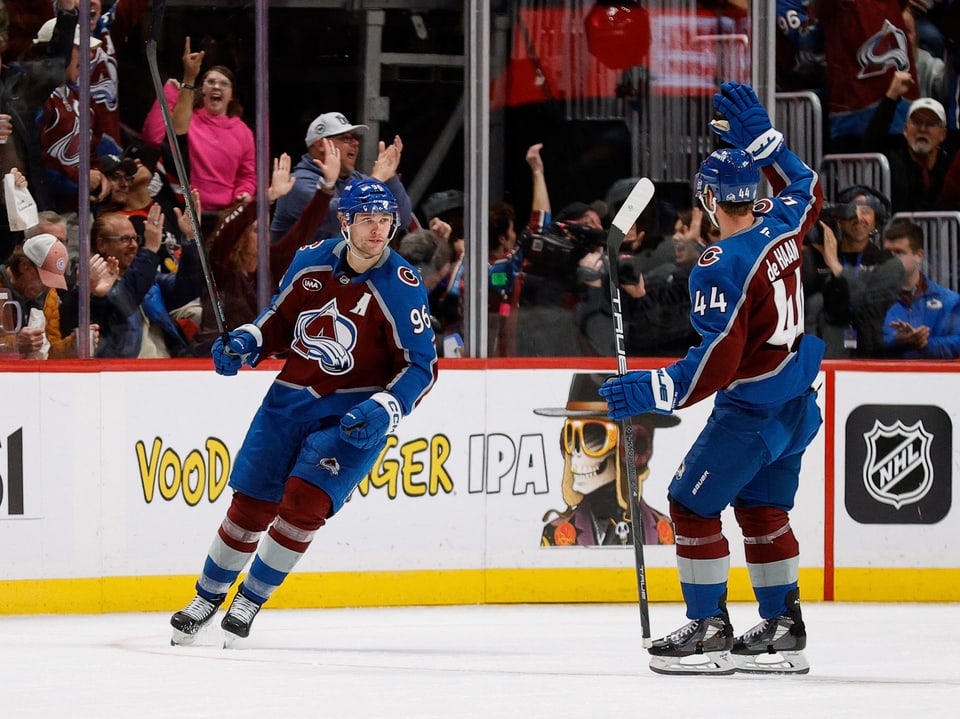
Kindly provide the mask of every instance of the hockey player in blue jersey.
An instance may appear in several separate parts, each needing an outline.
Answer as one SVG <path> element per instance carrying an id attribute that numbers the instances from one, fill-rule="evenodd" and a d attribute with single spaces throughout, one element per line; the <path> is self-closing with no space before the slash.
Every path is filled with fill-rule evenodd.
<path id="1" fill-rule="evenodd" d="M 287 359 L 256 414 L 236 458 L 229 483 L 235 492 L 209 551 L 191 603 L 171 617 L 174 644 L 192 644 L 198 631 L 213 618 L 234 582 L 252 556 L 253 562 L 221 623 L 228 643 L 237 637 L 247 638 L 253 618 L 307 549 L 318 529 L 340 508 L 371 467 L 402 417 L 410 413 L 436 382 L 437 360 L 426 292 L 417 272 L 387 245 L 399 226 L 398 205 L 388 188 L 376 181 L 362 179 L 346 186 L 339 205 L 343 238 L 311 244 L 299 249 L 269 306 L 252 322 L 231 332 L 226 346 L 220 337 L 211 348 L 217 373 L 235 376 L 242 365 L 254 366 L 263 358 L 286 352 Z"/>
<path id="2" fill-rule="evenodd" d="M 599 391 L 608 403 L 610 417 L 616 420 L 653 411 L 668 413 L 716 394 L 712 414 L 669 485 L 670 514 L 675 526 L 678 569 L 689 624 L 652 643 L 650 668 L 660 673 L 805 672 L 810 669 L 802 653 L 807 638 L 799 606 L 799 548 L 787 515 L 793 507 L 802 455 L 820 427 L 821 417 L 813 388 L 824 350 L 822 340 L 804 334 L 801 240 L 818 215 L 822 199 L 817 175 L 786 147 L 782 133 L 772 127 L 768 114 L 750 86 L 724 82 L 713 104 L 724 117 L 710 124 L 731 149 L 716 150 L 701 164 L 694 191 L 722 237 L 703 252 L 689 278 L 692 324 L 703 340 L 676 363 L 658 370 L 632 372 L 608 379 Z M 762 622 L 736 638 L 725 606 L 730 552 L 721 525 L 720 513 L 731 504 L 743 535 L 747 565 Z M 773 198 L 758 198 L 759 167 L 777 193 Z"/>

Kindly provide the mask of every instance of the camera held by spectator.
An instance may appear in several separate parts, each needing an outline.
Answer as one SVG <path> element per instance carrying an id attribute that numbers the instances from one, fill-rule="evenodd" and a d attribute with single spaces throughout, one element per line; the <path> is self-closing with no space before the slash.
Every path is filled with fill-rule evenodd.
<path id="1" fill-rule="evenodd" d="M 520 241 L 527 264 L 525 271 L 531 274 L 545 276 L 569 273 L 574 274 L 580 259 L 589 252 L 603 246 L 606 236 L 605 232 L 583 224 L 568 222 L 553 222 L 541 233 L 524 232 Z"/>

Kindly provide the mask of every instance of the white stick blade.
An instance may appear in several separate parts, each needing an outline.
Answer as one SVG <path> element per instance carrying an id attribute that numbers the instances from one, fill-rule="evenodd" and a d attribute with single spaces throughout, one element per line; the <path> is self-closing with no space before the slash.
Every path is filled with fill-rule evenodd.
<path id="1" fill-rule="evenodd" d="M 625 235 L 652 199 L 655 189 L 652 181 L 643 176 L 635 185 L 619 210 L 613 220 L 613 224 Z"/>

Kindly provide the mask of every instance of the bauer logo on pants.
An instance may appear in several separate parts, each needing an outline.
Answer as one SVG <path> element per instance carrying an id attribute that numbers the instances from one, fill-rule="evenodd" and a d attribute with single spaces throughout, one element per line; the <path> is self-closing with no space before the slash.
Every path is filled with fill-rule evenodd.
<path id="1" fill-rule="evenodd" d="M 845 505 L 849 514 L 855 521 L 866 524 L 930 524 L 938 522 L 946 516 L 951 504 L 951 488 L 952 424 L 948 415 L 940 407 L 901 405 L 863 405 L 854 410 L 847 419 L 845 437 L 846 458 L 845 475 Z"/>

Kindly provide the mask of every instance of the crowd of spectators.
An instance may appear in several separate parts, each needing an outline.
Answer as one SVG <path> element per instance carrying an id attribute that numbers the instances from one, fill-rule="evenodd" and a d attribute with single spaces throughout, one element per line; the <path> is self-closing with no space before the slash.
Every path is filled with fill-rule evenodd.
<path id="1" fill-rule="evenodd" d="M 76 357 L 79 315 L 77 258 L 80 241 L 90 243 L 90 352 L 99 357 L 205 356 L 219 331 L 218 314 L 229 328 L 254 319 L 261 257 L 268 256 L 271 287 L 276 287 L 298 246 L 340 235 L 337 201 L 347 182 L 370 177 L 387 184 L 398 202 L 402 229 L 392 246 L 424 274 L 440 354 L 450 358 L 474 351 L 464 345 L 465 268 L 464 197 L 460 190 L 435 193 L 423 202 L 418 216 L 400 176 L 403 140 L 378 141 L 376 157 L 360 168 L 360 144 L 368 126 L 354 123 L 336 108 L 326 107 L 304 128 L 305 153 L 294 162 L 285 154 L 275 159 L 268 195 L 270 245 L 264 256 L 258 245 L 254 135 L 241 105 L 234 71 L 222 64 L 205 65 L 206 52 L 184 39 L 181 68 L 143 118 L 122 117 L 117 52 L 137 31 L 148 0 L 90 0 L 90 58 L 80 58 L 79 0 L 52 0 L 31 4 L 0 2 L 0 175 L 14 172 L 40 208 L 40 224 L 19 233 L 8 228 L 5 208 L 0 207 L 0 253 L 6 285 L 21 311 L 19 354 L 25 357 Z M 960 25 L 960 3 L 917 0 L 836 3 L 823 0 L 778 1 L 777 89 L 815 91 L 827 109 L 823 145 L 830 153 L 884 153 L 892 170 L 889 198 L 876 187 L 853 186 L 827 199 L 822 220 L 804 243 L 805 330 L 826 339 L 828 358 L 955 357 L 960 323 L 954 288 L 939 286 L 926 271 L 936 239 L 922 223 L 904 223 L 898 213 L 960 211 L 960 132 L 957 108 Z M 606 231 L 635 177 L 616 182 L 602 199 L 580 198 L 553 212 L 541 142 L 523 157 L 530 172 L 529 217 L 524 223 L 510 203 L 493 202 L 487 212 L 487 356 L 609 356 L 615 353 L 609 263 L 616 262 L 628 354 L 673 357 L 698 341 L 689 321 L 688 278 L 700 255 L 718 237 L 707 216 L 689 202 L 658 198 L 629 230 L 617 257 L 607 256 Z M 89 198 L 80 198 L 79 76 L 90 74 Z M 191 179 L 188 192 L 176 176 L 160 103 L 165 101 Z M 203 243 L 222 297 L 216 308 L 202 274 L 197 243 Z M 58 256 L 66 248 L 60 280 L 38 284 L 32 272 Z M 89 212 L 90 237 L 77 237 L 78 214 Z M 9 12 L 32 36 L 10 38 Z M 202 221 L 197 235 L 184 206 L 189 198 Z M 28 239 L 44 236 L 43 254 Z"/>
<path id="2" fill-rule="evenodd" d="M 257 313 L 259 264 L 254 135 L 244 115 L 233 70 L 221 64 L 204 65 L 206 51 L 184 41 L 181 72 L 165 81 L 162 94 L 142 118 L 121 117 L 117 52 L 144 17 L 148 0 L 91 0 L 89 58 L 81 58 L 80 0 L 47 0 L 33 4 L 0 2 L 0 53 L 4 62 L 0 88 L 0 175 L 10 175 L 36 208 L 39 222 L 23 229 L 12 225 L 3 205 L 0 214 L 0 281 L 4 289 L 4 357 L 42 358 L 76 356 L 80 304 L 77 265 L 80 243 L 89 242 L 89 353 L 102 358 L 154 358 L 208 355 L 212 342 L 224 328 L 252 321 Z M 410 201 L 398 173 L 403 147 L 399 136 L 380 144 L 369 175 L 359 169 L 359 137 L 367 126 L 350 124 L 343 114 L 329 107 L 305 128 L 307 152 L 294 170 L 286 153 L 275 159 L 270 185 L 264 191 L 271 206 L 278 201 L 268 254 L 270 287 L 276 287 L 300 246 L 341 235 L 336 203 L 347 182 L 371 176 L 386 183 L 398 200 L 403 229 L 416 229 Z M 80 78 L 89 71 L 89 176 L 81 184 Z M 203 243 L 220 297 L 215 307 L 203 274 L 199 243 Z M 187 189 L 175 172 L 174 151 L 181 154 L 191 183 Z M 89 238 L 78 237 L 80 213 L 88 215 Z M 28 43 L 10 35 L 12 13 L 16 30 L 32 33 Z M 169 114 L 176 148 L 171 147 L 164 114 Z M 79 197 L 80 184 L 90 187 L 90 198 Z"/>
<path id="3" fill-rule="evenodd" d="M 910 321 L 935 319 L 940 324 L 913 328 L 917 333 L 956 334 L 960 322 L 947 295 L 957 289 L 935 286 L 913 264 L 918 257 L 929 264 L 954 261 L 948 256 L 929 255 L 924 248 L 939 243 L 938 231 L 960 231 L 956 213 L 960 208 L 960 165 L 957 105 L 960 58 L 960 4 L 947 0 L 879 0 L 869 3 L 839 3 L 822 0 L 781 0 L 777 3 L 778 47 L 776 75 L 779 90 L 813 90 L 828 110 L 823 147 L 832 154 L 882 153 L 889 163 L 889 198 L 881 187 L 839 187 L 836 196 L 827 197 L 820 224 L 808 239 L 804 252 L 804 279 L 806 299 L 806 331 L 816 333 L 827 341 L 827 358 L 956 357 L 951 341 L 938 342 L 936 351 L 906 353 L 904 345 L 918 337 L 903 330 L 903 307 L 914 307 Z M 942 222 L 923 223 L 913 213 L 942 218 Z M 885 237 L 889 227 L 899 228 L 893 244 Z M 932 308 L 929 316 L 915 309 L 924 302 Z M 932 296 L 924 295 L 929 285 L 936 288 Z"/>

